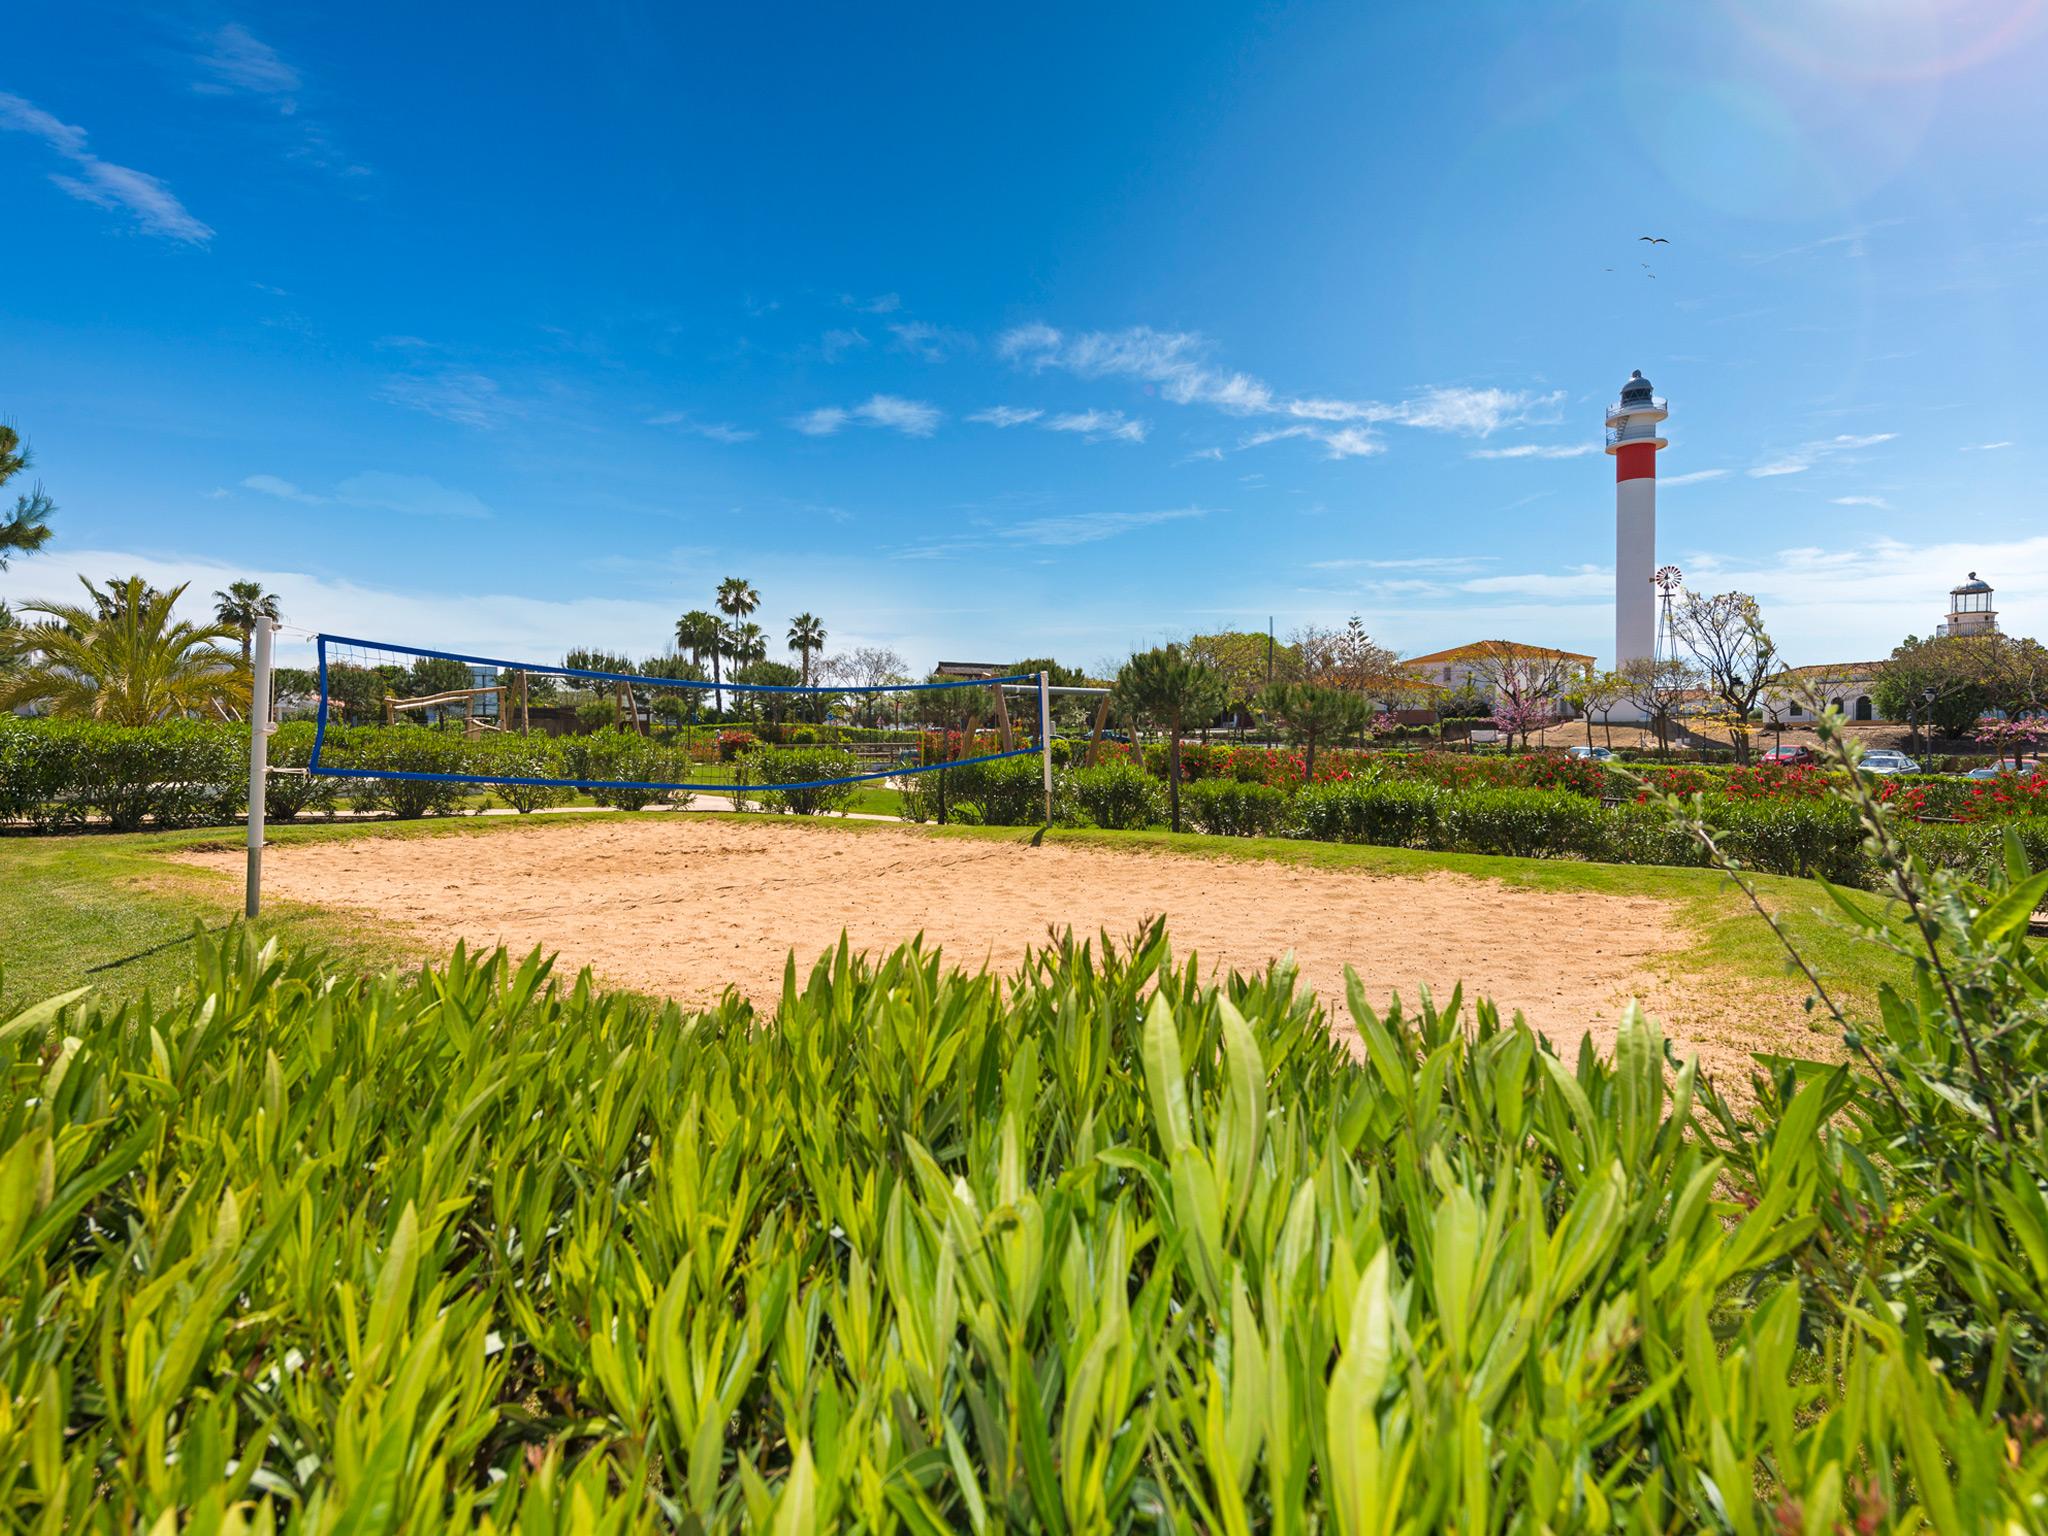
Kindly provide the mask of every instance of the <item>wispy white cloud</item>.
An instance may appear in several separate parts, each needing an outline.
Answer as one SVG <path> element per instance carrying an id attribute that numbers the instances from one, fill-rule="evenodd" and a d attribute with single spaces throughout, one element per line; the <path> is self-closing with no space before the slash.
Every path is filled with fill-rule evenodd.
<path id="1" fill-rule="evenodd" d="M 1280 441 L 1299 439 L 1315 441 L 1324 446 L 1330 459 L 1371 456 L 1385 451 L 1384 443 L 1361 428 L 1350 426 L 1327 427 L 1298 424 L 1292 426 L 1270 429 L 1248 435 L 1239 444 L 1240 448 L 1249 449 Z"/>
<path id="2" fill-rule="evenodd" d="M 1206 516 L 1205 509 L 1192 507 L 1138 512 L 1116 511 L 1056 515 L 1025 520 L 1002 530 L 1002 537 L 1010 541 L 1038 545 L 1064 547 L 1098 542 L 1138 529 Z"/>
<path id="3" fill-rule="evenodd" d="M 1481 460 L 1543 459 L 1548 460 L 1572 459 L 1602 452 L 1600 445 L 1585 443 L 1568 445 L 1549 445 L 1523 444 L 1500 448 L 1475 449 L 1469 452 L 1468 457 Z"/>
<path id="4" fill-rule="evenodd" d="M 310 505 L 324 504 L 331 498 L 306 491 L 294 483 L 277 476 L 266 474 L 255 474 L 244 478 L 240 483 L 242 488 L 278 499 Z"/>
<path id="5" fill-rule="evenodd" d="M 828 436 L 836 433 L 848 422 L 849 414 L 845 409 L 834 406 L 824 406 L 808 411 L 791 420 L 790 425 L 798 432 L 811 436 Z"/>
<path id="6" fill-rule="evenodd" d="M 1386 559 L 1362 558 L 1340 558 L 1311 562 L 1308 568 L 1314 570 L 1346 570 L 1355 569 L 1425 571 L 1445 575 L 1465 574 L 1482 570 L 1494 557 L 1458 556 L 1429 556 Z"/>
<path id="7" fill-rule="evenodd" d="M 470 369 L 451 367 L 441 369 L 393 376 L 383 385 L 382 396 L 389 402 L 451 422 L 484 429 L 496 428 L 527 414 L 524 405 L 507 397 L 495 378 Z"/>
<path id="8" fill-rule="evenodd" d="M 1359 457 L 1383 451 L 1384 445 L 1361 428 L 1388 423 L 1482 437 L 1502 428 L 1557 420 L 1563 391 L 1540 392 L 1492 388 L 1432 387 L 1409 399 L 1392 402 L 1284 395 L 1253 375 L 1212 365 L 1208 340 L 1194 332 L 1163 332 L 1139 325 L 1121 331 L 1068 334 L 1044 322 L 1032 322 L 1009 329 L 997 338 L 997 355 L 1034 372 L 1054 368 L 1084 378 L 1125 377 L 1147 384 L 1172 403 L 1205 405 L 1235 416 L 1280 416 L 1315 425 L 1257 433 L 1245 446 L 1294 438 L 1320 442 L 1334 458 Z"/>
<path id="9" fill-rule="evenodd" d="M 271 46 L 238 23 L 229 23 L 210 35 L 195 60 L 202 76 L 191 84 L 193 91 L 202 95 L 251 97 L 266 103 L 292 124 L 292 157 L 347 176 L 369 175 L 368 168 L 351 160 L 339 147 L 325 125 L 301 110 L 303 81 L 298 71 Z"/>
<path id="10" fill-rule="evenodd" d="M 1710 468 L 1659 479 L 1658 484 L 1663 488 L 1701 483 L 1726 477 L 1728 471 L 1723 468 Z"/>
<path id="11" fill-rule="evenodd" d="M 1979 452 L 2001 450 L 2016 446 L 2012 440 L 2001 440 L 1979 444 L 1965 445 L 1958 451 L 1971 452 Z"/>
<path id="12" fill-rule="evenodd" d="M 296 95 L 303 86 L 299 74 L 272 48 L 239 24 L 229 23 L 212 36 L 209 48 L 198 61 L 211 78 L 195 84 L 194 89 L 204 93 L 222 93 L 233 90 L 280 98 L 280 110 L 288 115 L 296 111 Z"/>
<path id="13" fill-rule="evenodd" d="M 954 353 L 973 346 L 972 339 L 965 334 L 925 322 L 913 321 L 889 324 L 888 328 L 893 339 L 892 347 L 927 362 L 941 363 Z"/>
<path id="14" fill-rule="evenodd" d="M 1181 463 L 1200 461 L 1220 462 L 1225 456 L 1225 450 L 1219 446 L 1211 446 L 1193 450 L 1182 459 Z"/>
<path id="15" fill-rule="evenodd" d="M 1889 510 L 1892 505 L 1885 498 L 1875 495 L 1846 495 L 1830 499 L 1832 504 L 1842 506 L 1858 506 Z"/>
<path id="16" fill-rule="evenodd" d="M 866 336 L 856 329 L 835 328 L 825 332 L 819 342 L 819 352 L 826 363 L 835 363 L 849 352 L 866 347 L 870 344 Z"/>
<path id="17" fill-rule="evenodd" d="M 902 306 L 902 301 L 898 293 L 890 292 L 862 300 L 851 294 L 842 294 L 840 301 L 843 306 L 871 315 L 883 315 L 897 312 Z"/>
<path id="18" fill-rule="evenodd" d="M 942 413 L 929 403 L 887 394 L 877 394 L 851 408 L 828 406 L 816 408 L 793 419 L 790 424 L 796 431 L 813 436 L 830 436 L 849 424 L 892 429 L 910 437 L 930 437 L 943 418 Z"/>
<path id="19" fill-rule="evenodd" d="M 1873 231 L 1902 224 L 1905 220 L 1894 218 L 1874 222 L 1796 246 L 1767 253 L 1749 254 L 1742 259 L 1753 263 L 1762 264 L 1839 247 L 1844 257 L 1861 258 L 1867 255 L 1867 237 Z"/>
<path id="20" fill-rule="evenodd" d="M 1750 469 L 1747 473 L 1753 478 L 1768 478 L 1807 472 L 1823 460 L 1895 440 L 1898 434 L 1886 432 L 1870 434 L 1840 434 L 1831 438 L 1811 441 L 1798 448 Z"/>
<path id="21" fill-rule="evenodd" d="M 491 517 L 490 508 L 473 493 L 444 486 L 433 478 L 367 470 L 342 481 L 332 494 L 311 492 L 277 475 L 258 474 L 245 477 L 240 483 L 245 490 L 308 507 L 335 504 L 359 509 L 395 512 L 406 516 L 481 519 Z"/>
<path id="22" fill-rule="evenodd" d="M 986 424 L 1005 429 L 1035 421 L 1045 415 L 1042 409 L 1004 406 L 998 405 L 972 414 L 966 418 L 970 422 Z"/>
<path id="23" fill-rule="evenodd" d="M 736 444 L 751 440 L 758 435 L 755 431 L 722 422 L 700 422 L 687 411 L 667 411 L 648 418 L 648 425 L 658 427 L 673 427 L 722 444 Z"/>
<path id="24" fill-rule="evenodd" d="M 1082 434 L 1092 441 L 1107 439 L 1137 443 L 1145 440 L 1148 425 L 1142 420 L 1127 418 L 1122 411 L 1090 409 L 1085 411 L 1065 413 L 1051 417 L 1044 422 L 1046 430 Z"/>
<path id="25" fill-rule="evenodd" d="M 72 172 L 52 172 L 49 179 L 69 196 L 112 211 L 126 211 L 145 232 L 189 244 L 204 245 L 213 237 L 213 229 L 190 213 L 166 184 L 154 175 L 101 159 L 89 149 L 86 130 L 65 123 L 19 96 L 0 92 L 0 130 L 20 131 L 42 140 L 46 146 L 72 167 Z"/>
<path id="26" fill-rule="evenodd" d="M 942 418 L 942 412 L 928 403 L 887 394 L 876 394 L 853 410 L 854 417 L 868 425 L 893 429 L 908 436 L 919 437 L 931 436 Z"/>
<path id="27" fill-rule="evenodd" d="M 407 516 L 481 519 L 491 517 L 490 508 L 473 493 L 444 486 L 432 478 L 368 470 L 353 476 L 338 485 L 334 500 L 348 506 L 395 512 Z"/>

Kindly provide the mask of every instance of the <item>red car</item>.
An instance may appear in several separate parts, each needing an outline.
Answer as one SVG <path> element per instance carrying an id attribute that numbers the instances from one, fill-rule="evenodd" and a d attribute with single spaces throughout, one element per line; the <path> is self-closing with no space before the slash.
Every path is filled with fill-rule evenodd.
<path id="1" fill-rule="evenodd" d="M 1781 746 L 1764 753 L 1760 759 L 1761 763 L 1785 766 L 1805 766 L 1818 762 L 1817 756 L 1811 748 L 1803 746 Z"/>

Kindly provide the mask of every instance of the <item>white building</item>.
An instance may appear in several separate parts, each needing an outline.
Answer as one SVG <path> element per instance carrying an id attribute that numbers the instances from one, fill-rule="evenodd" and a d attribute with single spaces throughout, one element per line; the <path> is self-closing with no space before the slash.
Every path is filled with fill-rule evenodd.
<path id="1" fill-rule="evenodd" d="M 1884 661 L 1852 661 L 1788 668 L 1761 694 L 1759 702 L 1767 715 L 1789 724 L 1813 720 L 1817 705 L 1835 707 L 1850 721 L 1884 721 L 1889 718 L 1879 710 L 1875 696 Z M 1936 638 L 1960 638 L 1998 634 L 1997 615 L 1993 603 L 1993 588 L 1973 571 L 1965 582 L 1951 589 L 1948 615 L 1935 629 Z"/>

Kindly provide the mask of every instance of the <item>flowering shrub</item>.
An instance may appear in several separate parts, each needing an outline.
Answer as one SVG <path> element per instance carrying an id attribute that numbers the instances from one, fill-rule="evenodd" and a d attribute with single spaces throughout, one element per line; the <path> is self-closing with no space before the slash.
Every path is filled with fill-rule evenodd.
<path id="1" fill-rule="evenodd" d="M 1970 786 L 1969 799 L 1955 811 L 1958 819 L 1969 822 L 2048 815 L 2048 772 L 2037 768 L 2026 773 L 2004 772 L 1995 778 L 1974 783 Z"/>
<path id="2" fill-rule="evenodd" d="M 758 746 L 758 739 L 753 733 L 743 730 L 724 730 L 717 735 L 717 759 L 723 763 L 731 762 Z"/>

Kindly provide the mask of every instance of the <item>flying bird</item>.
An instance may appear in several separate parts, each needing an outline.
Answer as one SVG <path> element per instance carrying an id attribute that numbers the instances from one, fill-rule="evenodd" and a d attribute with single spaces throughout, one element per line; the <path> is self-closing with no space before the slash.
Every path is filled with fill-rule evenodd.
<path id="1" fill-rule="evenodd" d="M 1668 239 L 1661 237 L 1653 237 L 1645 235 L 1638 237 L 1639 241 L 1655 245 L 1671 243 Z"/>

